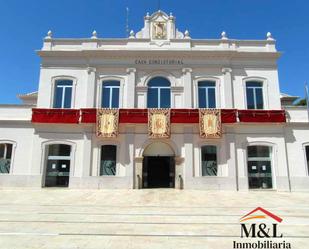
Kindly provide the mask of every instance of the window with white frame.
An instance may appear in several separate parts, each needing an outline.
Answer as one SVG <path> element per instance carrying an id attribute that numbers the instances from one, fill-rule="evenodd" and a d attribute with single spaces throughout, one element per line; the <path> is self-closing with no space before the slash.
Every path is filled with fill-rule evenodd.
<path id="1" fill-rule="evenodd" d="M 171 104 L 171 85 L 169 80 L 163 77 L 156 77 L 151 79 L 148 83 L 147 102 L 147 107 L 150 108 L 170 108 Z"/>
<path id="2" fill-rule="evenodd" d="M 8 143 L 1 143 L 0 146 L 0 173 L 5 174 L 11 173 L 10 172 L 11 161 L 12 155 L 12 151 L 13 145 Z"/>
<path id="3" fill-rule="evenodd" d="M 216 82 L 207 80 L 203 81 L 199 81 L 198 84 L 198 107 L 201 108 L 216 108 Z"/>
<path id="4" fill-rule="evenodd" d="M 71 108 L 72 102 L 73 80 L 61 79 L 61 80 L 57 80 L 55 81 L 54 100 L 53 107 L 56 108 Z"/>
<path id="5" fill-rule="evenodd" d="M 101 145 L 101 150 L 100 169 L 100 176 L 105 175 L 109 176 L 112 175 L 116 175 L 116 166 L 117 150 L 117 146 L 115 145 L 103 145 L 102 147 Z"/>
<path id="6" fill-rule="evenodd" d="M 201 156 L 202 172 L 202 176 L 217 176 L 217 170 L 218 172 L 217 165 L 217 147 L 213 145 L 206 145 L 201 147 Z"/>
<path id="7" fill-rule="evenodd" d="M 263 83 L 258 81 L 247 81 L 246 84 L 246 89 L 247 105 L 247 109 L 262 109 L 264 108 L 263 91 Z"/>
<path id="8" fill-rule="evenodd" d="M 120 82 L 115 80 L 112 80 L 108 81 L 103 81 L 102 86 L 101 106 L 101 107 L 106 108 L 119 108 L 119 102 L 120 86 Z"/>

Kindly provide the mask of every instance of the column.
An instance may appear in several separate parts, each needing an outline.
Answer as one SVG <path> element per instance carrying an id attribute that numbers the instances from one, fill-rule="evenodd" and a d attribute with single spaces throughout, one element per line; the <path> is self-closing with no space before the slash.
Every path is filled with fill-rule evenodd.
<path id="1" fill-rule="evenodd" d="M 88 75 L 87 79 L 87 83 L 85 87 L 86 96 L 85 94 L 86 102 L 86 106 L 84 106 L 89 108 L 97 106 L 95 104 L 95 78 L 96 68 L 90 67 L 88 67 L 87 70 Z"/>
<path id="2" fill-rule="evenodd" d="M 226 136 L 226 145 L 225 143 L 226 151 L 226 159 L 228 167 L 228 178 L 230 178 L 234 179 L 234 181 L 233 188 L 237 190 L 239 189 L 238 186 L 238 172 L 236 156 L 236 148 L 235 143 L 236 139 L 234 134 L 227 133 L 225 136 Z M 231 187 L 232 190 L 232 184 L 230 187 Z"/>
<path id="3" fill-rule="evenodd" d="M 125 150 L 126 152 L 124 153 L 125 157 L 124 156 L 125 162 L 124 160 L 125 166 L 125 176 L 128 180 L 129 181 L 129 185 L 131 188 L 135 188 L 134 181 L 135 181 L 134 176 L 134 162 L 135 152 L 134 148 L 135 132 L 135 126 L 133 125 L 129 125 L 131 126 L 126 127 L 125 132 Z"/>
<path id="4" fill-rule="evenodd" d="M 184 158 L 185 158 L 183 171 L 184 173 L 184 186 L 185 188 L 189 188 L 192 186 L 193 176 L 194 163 L 194 159 L 193 148 L 194 150 L 193 143 L 193 131 L 192 127 L 185 127 L 183 137 L 184 135 Z"/>
<path id="5" fill-rule="evenodd" d="M 183 68 L 182 70 L 183 76 L 184 94 L 184 108 L 191 108 L 193 107 L 192 102 L 192 82 L 192 77 L 191 72 L 192 74 L 192 69 L 190 68 Z"/>
<path id="6" fill-rule="evenodd" d="M 91 168 L 92 162 L 92 132 L 88 132 L 86 131 L 85 130 L 83 139 L 82 158 L 82 177 L 89 177 L 90 175 Z"/>
<path id="7" fill-rule="evenodd" d="M 221 108 L 234 108 L 233 90 L 232 77 L 232 69 L 230 68 L 222 68 L 222 72 L 224 76 L 224 81 L 222 85 L 223 85 L 224 98 L 222 99 Z"/>
<path id="8" fill-rule="evenodd" d="M 127 80 L 128 78 L 127 83 L 125 87 L 124 103 L 124 107 L 127 108 L 134 108 L 135 106 L 135 95 L 136 73 L 136 69 L 134 68 L 127 68 L 126 72 L 127 72 L 128 75 Z"/>

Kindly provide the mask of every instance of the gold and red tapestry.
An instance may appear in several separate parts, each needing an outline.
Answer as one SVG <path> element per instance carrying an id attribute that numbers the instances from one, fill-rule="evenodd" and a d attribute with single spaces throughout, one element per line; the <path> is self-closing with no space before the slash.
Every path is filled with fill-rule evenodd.
<path id="1" fill-rule="evenodd" d="M 170 136 L 170 109 L 148 109 L 148 133 L 150 138 L 169 138 Z"/>
<path id="2" fill-rule="evenodd" d="M 96 133 L 98 137 L 110 138 L 117 137 L 118 133 L 119 114 L 119 110 L 117 109 L 112 109 L 104 108 L 102 109 L 98 109 L 97 112 L 97 116 Z"/>
<path id="3" fill-rule="evenodd" d="M 200 137 L 203 138 L 220 138 L 222 129 L 221 124 L 221 111 L 217 109 L 199 109 L 199 123 Z"/>

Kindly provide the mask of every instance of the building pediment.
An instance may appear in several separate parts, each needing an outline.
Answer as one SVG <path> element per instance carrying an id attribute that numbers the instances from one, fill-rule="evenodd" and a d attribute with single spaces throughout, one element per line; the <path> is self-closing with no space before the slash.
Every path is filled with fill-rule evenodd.
<path id="1" fill-rule="evenodd" d="M 179 32 L 176 28 L 175 22 L 176 18 L 170 12 L 170 16 L 164 12 L 160 10 L 151 15 L 150 16 L 148 12 L 144 18 L 144 27 L 136 34 L 136 38 L 140 38 L 149 39 L 156 42 L 157 41 L 158 43 L 162 43 L 162 41 L 167 41 L 171 39 L 179 39 L 184 38 L 184 37 L 183 33 Z"/>

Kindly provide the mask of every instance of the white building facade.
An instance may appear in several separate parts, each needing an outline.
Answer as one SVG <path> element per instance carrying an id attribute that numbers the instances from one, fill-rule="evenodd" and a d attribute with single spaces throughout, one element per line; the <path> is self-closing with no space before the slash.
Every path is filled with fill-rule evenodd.
<path id="1" fill-rule="evenodd" d="M 298 191 L 309 190 L 309 123 L 306 108 L 281 106 L 277 63 L 280 53 L 276 50 L 275 41 L 269 32 L 265 40 L 230 40 L 225 33 L 217 40 L 192 40 L 188 31 L 181 33 L 176 28 L 174 16 L 158 11 L 144 17 L 144 28 L 135 34 L 132 30 L 128 39 L 109 39 L 99 38 L 95 31 L 89 39 L 55 39 L 50 31 L 45 38 L 42 49 L 36 52 L 42 58 L 38 92 L 21 95 L 23 105 L 0 105 L 0 187 L 50 187 L 54 186 L 74 188 L 146 188 L 165 187 L 191 189 L 233 190 L 270 189 L 281 191 Z M 146 109 L 150 108 L 171 108 L 171 137 L 162 139 L 149 139 Z M 198 108 L 214 108 L 222 110 L 222 137 L 217 139 L 204 139 L 199 136 Z M 115 138 L 99 138 L 96 134 L 96 108 L 119 108 L 119 135 Z"/>

